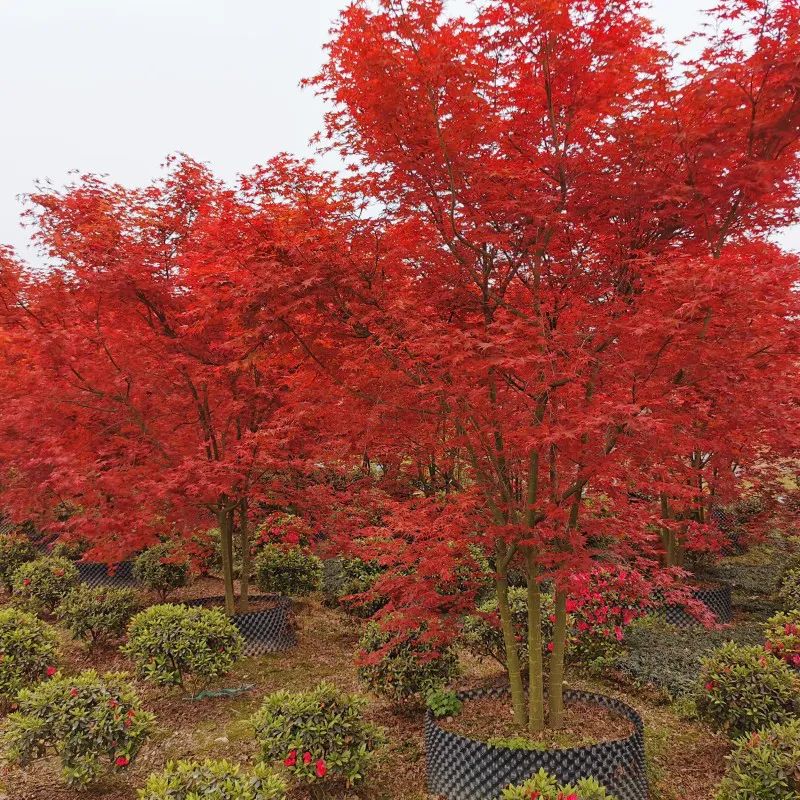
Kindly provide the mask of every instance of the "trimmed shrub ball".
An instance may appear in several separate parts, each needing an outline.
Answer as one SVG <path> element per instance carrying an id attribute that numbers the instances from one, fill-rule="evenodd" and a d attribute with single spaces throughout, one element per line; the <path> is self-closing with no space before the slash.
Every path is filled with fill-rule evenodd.
<path id="1" fill-rule="evenodd" d="M 28 537 L 17 531 L 11 531 L 0 535 L 0 582 L 9 593 L 13 587 L 13 575 L 18 567 L 37 558 L 38 552 Z"/>
<path id="2" fill-rule="evenodd" d="M 3 739 L 5 753 L 11 762 L 24 765 L 55 752 L 61 758 L 63 780 L 70 786 L 86 786 L 97 781 L 105 770 L 124 770 L 134 759 L 152 730 L 154 717 L 141 709 L 139 701 L 124 673 L 99 675 L 93 670 L 87 670 L 76 676 L 58 676 L 31 689 L 24 689 L 19 696 L 19 709 L 8 717 Z"/>
<path id="3" fill-rule="evenodd" d="M 241 654 L 243 642 L 241 635 L 231 620 L 221 610 L 179 605 L 164 604 L 151 607 L 133 616 L 128 628 L 128 643 L 121 649 L 135 662 L 138 674 L 147 680 L 166 685 L 178 685 L 185 688 L 189 682 L 203 685 L 228 673 Z"/>
<path id="4" fill-rule="evenodd" d="M 82 584 L 68 593 L 56 610 L 56 615 L 76 638 L 86 641 L 91 649 L 123 635 L 130 619 L 136 613 L 139 603 L 135 592 L 129 588 L 90 587 Z"/>
<path id="5" fill-rule="evenodd" d="M 784 661 L 756 646 L 742 646 L 729 642 L 714 651 L 702 662 L 697 699 L 697 705 L 700 715 L 718 727 L 726 730 L 732 735 L 742 735 L 776 723 L 784 722 L 800 711 L 800 678 Z"/>
<path id="6" fill-rule="evenodd" d="M 446 647 L 438 650 L 416 639 L 412 639 L 389 645 L 393 638 L 392 634 L 383 632 L 376 623 L 371 623 L 367 627 L 359 643 L 360 655 L 359 677 L 371 691 L 396 700 L 403 700 L 416 696 L 424 696 L 431 690 L 439 688 L 448 683 L 457 672 L 458 664 L 455 650 Z"/>
<path id="7" fill-rule="evenodd" d="M 51 614 L 63 599 L 79 582 L 79 573 L 73 562 L 65 558 L 52 556 L 43 556 L 33 561 L 23 564 L 16 569 L 13 575 L 13 587 L 15 602 L 37 612 Z"/>
<path id="8" fill-rule="evenodd" d="M 322 576 L 322 564 L 319 558 L 308 553 L 299 547 L 287 548 L 273 543 L 262 548 L 257 554 L 254 560 L 254 577 L 257 586 L 261 591 L 291 596 L 301 596 L 311 594 L 320 588 Z"/>
<path id="9" fill-rule="evenodd" d="M 163 604 L 170 593 L 185 586 L 188 582 L 189 570 L 187 561 L 174 547 L 168 544 L 159 544 L 145 550 L 134 560 L 133 569 L 134 578 L 143 588 L 155 592 Z"/>
<path id="10" fill-rule="evenodd" d="M 11 607 L 0 609 L 0 707 L 7 706 L 16 696 L 19 691 L 55 674 L 56 652 L 56 633 L 51 627 L 33 615 L 18 609 Z"/>
<path id="11" fill-rule="evenodd" d="M 765 728 L 738 740 L 730 757 L 728 768 L 715 800 L 798 800 L 800 796 L 800 720 L 794 719 L 785 723 Z"/>
<path id="12" fill-rule="evenodd" d="M 605 788 L 592 778 L 583 779 L 577 782 L 575 786 L 569 785 L 559 785 L 554 777 L 541 769 L 536 774 L 520 785 L 511 785 L 504 789 L 502 795 L 502 800 L 530 800 L 534 798 L 538 800 L 615 800 L 614 796 L 608 793 Z"/>
<path id="13" fill-rule="evenodd" d="M 362 718 L 367 702 L 365 698 L 344 694 L 331 684 L 324 682 L 311 691 L 293 692 L 282 690 L 268 696 L 253 719 L 262 760 L 268 763 L 280 762 L 297 782 L 308 785 L 313 794 L 324 790 L 328 785 L 339 783 L 351 786 L 360 781 L 367 770 L 374 750 L 383 742 L 383 736 L 377 728 Z"/>
<path id="14" fill-rule="evenodd" d="M 768 620 L 765 627 L 765 649 L 783 660 L 788 664 L 796 669 L 800 669 L 800 609 L 785 613 L 780 613 L 775 615 Z"/>
<path id="15" fill-rule="evenodd" d="M 223 760 L 208 760 L 202 761 L 182 760 L 169 762 L 164 770 L 150 775 L 142 789 L 138 793 L 139 800 L 222 800 L 285 800 L 287 787 L 285 781 L 270 768 L 262 764 L 246 770 L 239 765 Z"/>

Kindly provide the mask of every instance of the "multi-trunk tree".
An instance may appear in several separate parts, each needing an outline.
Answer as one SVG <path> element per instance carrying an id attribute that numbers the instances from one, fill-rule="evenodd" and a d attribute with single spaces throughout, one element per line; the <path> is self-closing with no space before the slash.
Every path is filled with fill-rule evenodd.
<path id="1" fill-rule="evenodd" d="M 638 2 L 487 0 L 467 19 L 448 16 L 440 0 L 386 0 L 354 4 L 341 16 L 320 75 L 311 82 L 333 106 L 326 120 L 329 139 L 354 166 L 354 183 L 383 218 L 373 258 L 384 266 L 378 274 L 363 267 L 363 288 L 349 299 L 348 321 L 359 320 L 363 340 L 342 349 L 342 358 L 362 365 L 350 386 L 355 394 L 376 396 L 370 421 L 376 446 L 440 454 L 442 430 L 469 467 L 463 489 L 425 508 L 417 526 L 407 512 L 397 527 L 418 570 L 432 582 L 447 579 L 467 543 L 478 543 L 491 555 L 516 721 L 538 731 L 545 723 L 540 597 L 543 580 L 555 587 L 555 629 L 547 689 L 550 725 L 561 724 L 568 578 L 586 568 L 596 541 L 644 552 L 652 547 L 640 506 L 631 503 L 630 490 L 675 485 L 674 461 L 717 452 L 729 427 L 756 436 L 768 423 L 736 412 L 786 369 L 796 373 L 797 260 L 767 240 L 768 231 L 795 220 L 800 114 L 800 13 L 796 3 L 724 2 L 715 9 L 700 57 L 684 66 L 673 61 Z M 516 558 L 526 567 L 529 605 L 527 698 L 508 604 L 508 570 Z M 485 515 L 477 536 L 454 509 L 476 505 Z M 431 596 L 419 591 L 402 595 L 410 604 Z M 717 426 L 715 413 L 735 418 Z"/>

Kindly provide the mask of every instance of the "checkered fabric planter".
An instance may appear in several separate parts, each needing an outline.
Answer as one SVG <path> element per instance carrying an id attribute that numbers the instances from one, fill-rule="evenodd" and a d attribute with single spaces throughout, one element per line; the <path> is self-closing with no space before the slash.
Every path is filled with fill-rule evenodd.
<path id="1" fill-rule="evenodd" d="M 290 621 L 291 601 L 288 597 L 264 595 L 257 595 L 250 598 L 252 600 L 273 599 L 277 605 L 267 610 L 233 615 L 232 620 L 246 642 L 242 653 L 246 656 L 257 656 L 289 649 L 297 644 L 295 632 Z M 210 606 L 224 604 L 224 597 L 214 597 L 187 601 L 183 604 L 197 606 Z"/>
<path id="2" fill-rule="evenodd" d="M 441 728 L 429 710 L 425 719 L 425 738 L 428 788 L 431 794 L 441 796 L 449 800 L 496 800 L 508 785 L 522 783 L 542 768 L 562 783 L 573 783 L 582 778 L 593 777 L 619 800 L 648 800 L 649 794 L 645 768 L 644 727 L 640 716 L 635 710 L 620 701 L 601 695 L 578 691 L 567 691 L 564 696 L 565 702 L 588 702 L 611 710 L 629 719 L 635 725 L 634 733 L 627 738 L 600 743 L 586 747 L 540 751 L 515 750 L 493 746 L 452 733 Z M 459 698 L 466 701 L 477 698 L 507 696 L 507 688 L 459 692 Z"/>
<path id="3" fill-rule="evenodd" d="M 133 575 L 133 567 L 132 562 L 123 562 L 110 570 L 108 566 L 103 563 L 84 562 L 78 561 L 76 565 L 81 581 L 91 587 L 108 586 L 117 588 L 134 587 L 138 585 Z"/>
<path id="4" fill-rule="evenodd" d="M 694 597 L 706 605 L 715 615 L 718 623 L 728 623 L 732 621 L 732 601 L 731 586 L 727 584 L 721 584 L 717 586 L 697 589 L 692 593 Z M 697 620 L 682 607 L 678 605 L 666 605 L 664 612 L 665 618 L 668 623 L 683 627 L 687 627 L 699 624 Z"/>

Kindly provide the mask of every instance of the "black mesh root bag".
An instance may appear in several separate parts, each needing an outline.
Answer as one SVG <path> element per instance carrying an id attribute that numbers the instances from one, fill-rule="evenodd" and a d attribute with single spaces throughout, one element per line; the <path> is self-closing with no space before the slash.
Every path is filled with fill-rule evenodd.
<path id="1" fill-rule="evenodd" d="M 76 564 L 81 582 L 93 588 L 101 586 L 108 586 L 118 588 L 134 587 L 138 585 L 133 575 L 133 567 L 132 562 L 123 562 L 110 569 L 105 563 L 83 562 L 79 561 Z"/>
<path id="2" fill-rule="evenodd" d="M 567 691 L 564 696 L 565 702 L 588 702 L 611 710 L 631 720 L 635 730 L 629 737 L 584 747 L 535 751 L 496 747 L 444 730 L 429 711 L 425 719 L 425 738 L 428 788 L 431 794 L 451 800 L 496 800 L 508 785 L 521 783 L 541 769 L 555 777 L 559 783 L 573 783 L 582 778 L 593 777 L 619 800 L 648 800 L 649 795 L 645 765 L 643 720 L 634 709 L 619 701 L 602 695 L 578 691 Z M 459 692 L 460 700 L 508 695 L 507 688 Z"/>
<path id="3" fill-rule="evenodd" d="M 242 635 L 245 641 L 243 652 L 244 656 L 258 656 L 289 649 L 296 645 L 297 641 L 294 629 L 291 623 L 291 601 L 288 597 L 267 595 L 256 595 L 249 598 L 254 601 L 270 599 L 276 603 L 269 609 L 233 615 L 232 621 Z M 224 605 L 224 597 L 210 597 L 186 601 L 181 601 L 188 605 L 211 607 Z"/>
<path id="4" fill-rule="evenodd" d="M 720 584 L 715 586 L 696 589 L 692 594 L 694 598 L 702 602 L 715 615 L 717 623 L 728 623 L 732 621 L 732 593 L 730 584 Z M 683 627 L 687 627 L 698 624 L 697 620 L 682 607 L 678 605 L 667 605 L 664 609 L 665 618 L 668 623 Z"/>

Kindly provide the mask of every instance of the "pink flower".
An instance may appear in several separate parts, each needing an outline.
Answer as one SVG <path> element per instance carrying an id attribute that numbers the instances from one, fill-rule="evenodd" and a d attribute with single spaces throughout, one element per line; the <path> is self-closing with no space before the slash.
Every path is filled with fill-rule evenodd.
<path id="1" fill-rule="evenodd" d="M 46 675 L 48 678 L 53 676 L 57 673 L 57 668 L 53 666 L 48 666 L 46 669 Z"/>
<path id="2" fill-rule="evenodd" d="M 553 642 L 549 642 L 547 645 L 547 651 L 549 652 L 553 652 L 554 648 L 554 644 Z"/>
<path id="3" fill-rule="evenodd" d="M 618 641 L 622 641 L 623 639 L 623 632 L 621 627 L 616 625 L 615 630 L 615 635 Z"/>
<path id="4" fill-rule="evenodd" d="M 119 756 L 115 761 L 115 765 L 119 767 L 126 767 L 129 763 L 129 759 L 125 756 Z"/>
<path id="5" fill-rule="evenodd" d="M 284 761 L 284 765 L 288 767 L 292 767 L 296 765 L 297 757 L 297 750 L 292 750 Z"/>
<path id="6" fill-rule="evenodd" d="M 310 752 L 306 751 L 303 755 L 303 763 L 306 764 L 310 764 L 312 757 Z"/>
<path id="7" fill-rule="evenodd" d="M 73 697 L 73 698 L 78 696 L 78 690 L 75 688 L 71 688 L 70 691 L 70 696 Z"/>
<path id="8" fill-rule="evenodd" d="M 319 759 L 316 763 L 316 775 L 320 778 L 324 777 L 327 771 L 327 767 L 326 763 L 324 759 Z"/>
<path id="9" fill-rule="evenodd" d="M 28 578 L 24 578 L 22 582 L 23 586 L 29 586 L 31 582 L 32 581 Z"/>
<path id="10" fill-rule="evenodd" d="M 712 681 L 710 681 L 705 684 L 705 689 L 708 691 L 712 691 L 715 687 L 715 683 Z"/>

